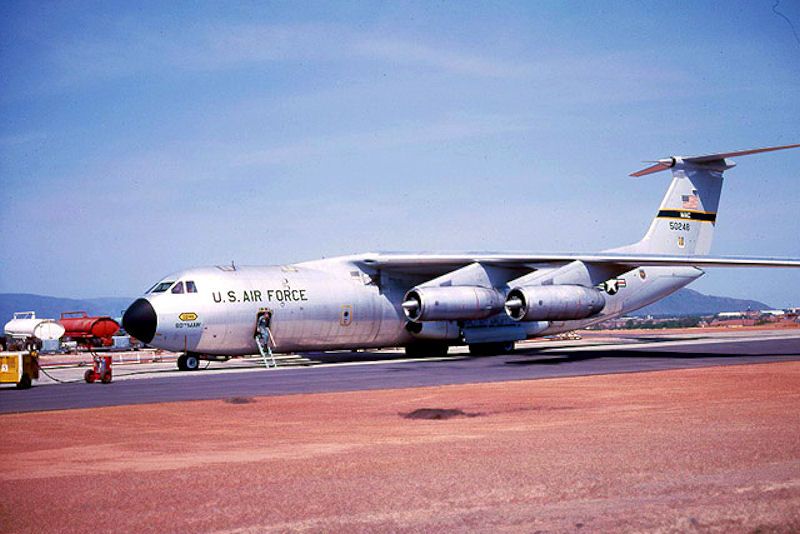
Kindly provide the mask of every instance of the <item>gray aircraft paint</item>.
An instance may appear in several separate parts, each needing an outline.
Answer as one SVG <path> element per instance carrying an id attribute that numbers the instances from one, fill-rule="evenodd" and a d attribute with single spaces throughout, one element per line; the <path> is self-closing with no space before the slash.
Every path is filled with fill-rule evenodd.
<path id="1" fill-rule="evenodd" d="M 407 346 L 422 341 L 443 341 L 452 344 L 510 341 L 573 330 L 628 313 L 665 297 L 703 275 L 702 266 L 800 267 L 800 260 L 708 257 L 725 170 L 734 166 L 729 157 L 799 146 L 791 146 L 695 157 L 675 157 L 661 160 L 636 176 L 672 168 L 673 180 L 645 237 L 635 244 L 599 253 L 535 254 L 364 254 L 312 261 L 288 266 L 206 267 L 187 270 L 165 277 L 164 281 L 194 281 L 197 293 L 148 293 L 142 298 L 151 304 L 156 316 L 155 334 L 150 344 L 164 349 L 210 355 L 241 356 L 258 352 L 254 337 L 257 314 L 268 309 L 272 314 L 270 326 L 276 352 Z M 514 286 L 577 285 L 603 293 L 605 304 L 600 313 L 583 320 L 514 322 L 502 309 L 487 319 L 421 322 L 411 325 L 402 308 L 404 296 L 413 288 L 475 287 L 494 290 L 503 300 Z"/>

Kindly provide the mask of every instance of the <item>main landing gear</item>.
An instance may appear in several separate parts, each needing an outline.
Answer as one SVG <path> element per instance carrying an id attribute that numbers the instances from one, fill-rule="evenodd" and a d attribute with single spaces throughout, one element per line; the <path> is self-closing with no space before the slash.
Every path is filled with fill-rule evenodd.
<path id="1" fill-rule="evenodd" d="M 186 353 L 178 357 L 177 362 L 177 366 L 179 370 L 184 371 L 193 371 L 199 369 L 200 363 L 200 358 L 196 354 L 190 353 Z"/>
<path id="2" fill-rule="evenodd" d="M 413 358 L 432 357 L 443 357 L 447 355 L 449 348 L 448 344 L 435 342 L 426 342 L 422 343 L 416 343 L 406 346 L 405 349 L 406 356 Z"/>
<path id="3" fill-rule="evenodd" d="M 486 356 L 508 354 L 514 351 L 515 344 L 512 340 L 507 342 L 484 343 L 472 344 L 469 345 L 469 351 L 472 356 Z"/>

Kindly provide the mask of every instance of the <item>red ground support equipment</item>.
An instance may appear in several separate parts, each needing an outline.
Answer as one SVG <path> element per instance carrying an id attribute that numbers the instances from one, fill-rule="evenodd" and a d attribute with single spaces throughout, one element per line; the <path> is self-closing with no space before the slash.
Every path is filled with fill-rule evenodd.
<path id="1" fill-rule="evenodd" d="M 112 356 L 103 356 L 93 355 L 93 368 L 86 371 L 84 378 L 87 383 L 93 383 L 99 379 L 102 383 L 107 384 L 112 381 Z"/>
<path id="2" fill-rule="evenodd" d="M 120 328 L 119 324 L 114 320 L 107 316 L 101 316 L 91 317 L 84 311 L 77 311 L 73 312 L 62 312 L 59 322 L 65 329 L 64 337 L 76 341 L 81 345 L 88 347 L 97 346 L 111 346 L 113 342 L 112 337 Z"/>

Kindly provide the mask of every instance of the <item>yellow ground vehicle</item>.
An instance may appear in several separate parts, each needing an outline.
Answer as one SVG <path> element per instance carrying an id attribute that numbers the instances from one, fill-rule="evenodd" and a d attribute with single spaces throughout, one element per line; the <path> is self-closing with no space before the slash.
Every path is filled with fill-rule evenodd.
<path id="1" fill-rule="evenodd" d="M 38 357 L 35 352 L 7 352 L 0 354 L 0 383 L 14 383 L 20 389 L 26 389 L 31 387 L 33 379 L 39 379 L 39 372 Z"/>

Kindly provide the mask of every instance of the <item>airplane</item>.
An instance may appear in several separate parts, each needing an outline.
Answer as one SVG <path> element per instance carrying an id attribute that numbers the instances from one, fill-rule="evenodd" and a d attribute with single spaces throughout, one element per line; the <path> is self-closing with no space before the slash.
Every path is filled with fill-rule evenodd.
<path id="1" fill-rule="evenodd" d="M 673 179 L 644 237 L 634 244 L 593 253 L 365 253 L 284 265 L 262 266 L 221 265 L 186 269 L 163 278 L 129 306 L 123 317 L 124 330 L 147 345 L 182 353 L 176 362 L 180 370 L 197 370 L 201 361 L 247 355 L 279 353 L 404 347 L 410 357 L 445 355 L 450 346 L 467 345 L 471 354 L 510 353 L 518 341 L 575 330 L 632 312 L 665 297 L 702 276 L 706 267 L 800 267 L 800 259 L 709 256 L 724 174 L 736 164 L 729 158 L 800 147 L 789 145 L 688 157 L 674 156 L 653 161 L 653 165 L 630 175 L 639 177 L 670 169 Z"/>

